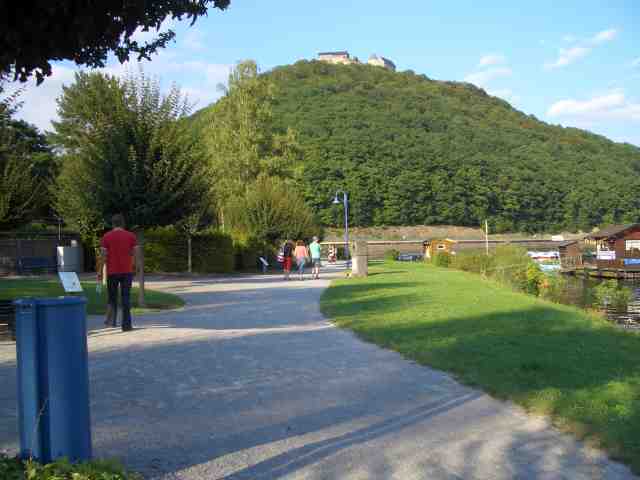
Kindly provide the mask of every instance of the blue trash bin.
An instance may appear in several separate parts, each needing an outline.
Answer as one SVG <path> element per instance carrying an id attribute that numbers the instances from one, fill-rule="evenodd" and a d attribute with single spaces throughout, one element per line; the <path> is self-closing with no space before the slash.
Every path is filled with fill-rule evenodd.
<path id="1" fill-rule="evenodd" d="M 91 459 L 91 443 L 89 397 L 88 364 L 86 329 L 86 299 L 78 297 L 61 297 L 57 298 L 26 299 L 15 301 L 16 311 L 16 338 L 18 377 L 18 400 L 21 458 L 35 458 L 44 464 L 66 456 L 71 462 Z"/>

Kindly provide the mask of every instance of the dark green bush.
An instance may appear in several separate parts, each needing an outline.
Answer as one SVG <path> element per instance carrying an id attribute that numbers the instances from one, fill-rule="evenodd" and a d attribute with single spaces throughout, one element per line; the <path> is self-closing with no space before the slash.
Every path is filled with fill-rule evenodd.
<path id="1" fill-rule="evenodd" d="M 168 227 L 161 227 L 145 231 L 144 238 L 145 272 L 182 272 L 187 271 L 187 239 L 184 233 L 172 227 Z"/>
<path id="2" fill-rule="evenodd" d="M 188 240 L 185 233 L 172 227 L 162 227 L 145 231 L 145 272 L 184 272 L 188 270 Z M 213 230 L 195 233 L 192 237 L 192 271 L 202 273 L 225 273 L 233 271 L 234 266 L 233 251 L 233 242 L 230 236 L 224 233 Z"/>
<path id="3" fill-rule="evenodd" d="M 277 248 L 275 246 L 266 244 L 254 237 L 245 238 L 241 237 L 234 238 L 233 246 L 235 265 L 235 270 L 255 270 L 257 267 L 258 256 L 262 256 L 273 266 L 276 262 L 276 252 Z"/>
<path id="4" fill-rule="evenodd" d="M 233 271 L 234 267 L 233 248 L 233 241 L 230 235 L 216 231 L 196 233 L 192 239 L 192 252 L 193 271 L 201 273 L 227 273 Z"/>
<path id="5" fill-rule="evenodd" d="M 384 260 L 387 261 L 393 261 L 397 260 L 398 256 L 400 255 L 400 251 L 396 249 L 389 249 L 391 250 L 386 250 L 384 253 Z"/>
<path id="6" fill-rule="evenodd" d="M 90 462 L 70 463 L 66 458 L 46 465 L 42 465 L 32 460 L 23 461 L 16 458 L 9 458 L 0 454 L 0 479 L 5 480 L 121 480 L 141 480 L 141 476 L 126 471 L 121 465 L 114 461 L 96 460 Z"/>

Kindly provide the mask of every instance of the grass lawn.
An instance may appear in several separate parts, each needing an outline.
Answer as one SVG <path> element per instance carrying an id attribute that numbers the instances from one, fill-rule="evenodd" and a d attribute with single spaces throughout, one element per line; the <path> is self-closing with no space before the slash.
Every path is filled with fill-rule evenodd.
<path id="1" fill-rule="evenodd" d="M 57 278 L 48 280 L 38 279 L 20 279 L 14 280 L 0 279 L 0 300 L 30 297 L 53 297 L 65 295 L 63 288 Z M 145 289 L 145 296 L 146 308 L 142 309 L 137 307 L 138 297 L 138 288 L 133 288 L 131 294 L 132 309 L 133 313 L 142 313 L 150 311 L 178 308 L 184 306 L 184 301 L 176 295 Z M 107 295 L 105 287 L 99 296 L 96 292 L 96 281 L 83 281 L 81 282 L 87 301 L 87 314 L 102 314 L 106 312 Z"/>
<path id="2" fill-rule="evenodd" d="M 610 457 L 630 464 L 635 473 L 640 473 L 640 334 L 619 330 L 605 320 L 572 307 L 550 303 L 483 280 L 478 275 L 424 265 L 395 262 L 370 268 L 370 277 L 335 281 L 321 298 L 322 311 L 340 326 L 351 329 L 364 339 L 394 350 L 420 363 L 453 373 L 460 381 L 480 388 L 499 398 L 512 400 L 530 411 L 550 415 L 558 426 L 594 443 L 609 452 Z"/>

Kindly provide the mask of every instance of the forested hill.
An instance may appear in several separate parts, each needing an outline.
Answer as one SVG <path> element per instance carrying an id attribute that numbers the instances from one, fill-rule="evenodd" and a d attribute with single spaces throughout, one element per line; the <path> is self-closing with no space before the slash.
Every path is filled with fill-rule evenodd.
<path id="1" fill-rule="evenodd" d="M 327 224 L 336 224 L 342 213 L 329 203 L 336 189 L 346 190 L 350 196 L 352 224 L 363 226 L 378 225 L 447 224 L 474 226 L 488 218 L 494 230 L 550 231 L 562 228 L 585 228 L 605 223 L 622 223 L 640 220 L 640 149 L 628 144 L 620 144 L 582 130 L 548 125 L 511 107 L 508 103 L 466 83 L 435 81 L 412 72 L 395 72 L 369 65 L 332 65 L 315 61 L 302 61 L 293 65 L 278 67 L 264 75 L 276 84 L 276 100 L 273 106 L 274 119 L 279 129 L 294 128 L 304 153 L 303 182 L 306 196 Z"/>

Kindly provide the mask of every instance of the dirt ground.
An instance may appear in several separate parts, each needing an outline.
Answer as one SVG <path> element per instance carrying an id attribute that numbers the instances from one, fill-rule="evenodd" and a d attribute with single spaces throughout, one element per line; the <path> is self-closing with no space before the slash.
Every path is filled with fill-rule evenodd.
<path id="1" fill-rule="evenodd" d="M 385 240 L 416 240 L 449 238 L 461 240 L 484 239 L 484 231 L 479 228 L 441 225 L 431 226 L 421 225 L 419 226 L 391 226 L 387 227 L 349 228 L 349 234 L 352 239 Z M 514 239 L 528 239 L 532 238 L 551 239 L 551 234 L 537 234 L 515 233 L 495 234 L 489 233 L 491 239 L 499 240 Z M 343 240 L 344 229 L 325 228 L 325 241 Z M 581 232 L 575 233 L 562 232 L 562 236 L 567 240 L 581 238 L 586 234 Z"/>

